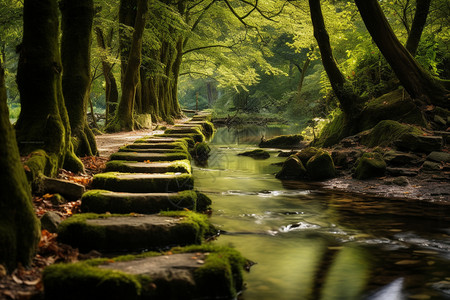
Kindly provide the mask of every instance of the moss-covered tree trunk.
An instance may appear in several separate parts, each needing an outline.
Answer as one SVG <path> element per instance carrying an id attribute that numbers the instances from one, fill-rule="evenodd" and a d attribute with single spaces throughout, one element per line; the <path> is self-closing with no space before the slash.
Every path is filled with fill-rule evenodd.
<path id="1" fill-rule="evenodd" d="M 328 33 L 325 25 L 321 8 L 320 0 L 309 0 L 310 12 L 314 30 L 314 36 L 318 44 L 320 50 L 322 62 L 334 92 L 339 101 L 342 110 L 348 119 L 353 119 L 358 116 L 362 109 L 359 97 L 353 93 L 352 89 L 346 81 L 337 64 L 333 54 Z"/>
<path id="2" fill-rule="evenodd" d="M 21 112 L 15 127 L 19 148 L 22 155 L 33 153 L 27 162 L 34 180 L 41 173 L 52 176 L 57 174 L 58 169 L 62 167 L 76 172 L 83 171 L 83 166 L 80 160 L 74 155 L 69 120 L 62 93 L 61 77 L 62 69 L 58 39 L 59 33 L 58 4 L 56 0 L 25 0 L 23 12 L 23 39 L 20 49 L 20 54 L 17 75 L 17 82 L 21 99 Z"/>
<path id="3" fill-rule="evenodd" d="M 94 11 L 93 0 L 63 0 L 59 3 L 62 14 L 62 30 L 61 55 L 63 68 L 62 85 L 64 98 L 69 117 L 75 153 L 80 156 L 90 156 L 98 154 L 95 138 L 87 122 L 87 107 L 90 88 L 90 53 L 92 33 L 92 26 Z"/>
<path id="4" fill-rule="evenodd" d="M 141 58 L 143 34 L 146 22 L 148 11 L 148 0 L 138 0 L 137 5 L 138 5 L 137 9 L 135 25 L 126 68 L 122 83 L 122 96 L 118 108 L 115 120 L 106 128 L 111 131 L 126 130 L 134 130 L 134 125 L 133 114 L 135 101 L 137 92 L 137 88 L 140 78 L 139 71 L 141 63 Z"/>
<path id="5" fill-rule="evenodd" d="M 102 68 L 103 74 L 105 81 L 105 97 L 106 115 L 106 119 L 105 123 L 108 124 L 110 117 L 115 115 L 115 112 L 117 108 L 119 97 L 117 83 L 113 73 L 112 74 L 113 64 L 109 62 L 106 53 L 111 46 L 111 42 L 108 38 L 108 42 L 105 41 L 105 37 L 103 32 L 100 27 L 96 27 L 95 30 L 97 42 L 98 46 L 102 49 L 103 53 L 99 56 L 102 62 Z"/>
<path id="6" fill-rule="evenodd" d="M 0 264 L 4 265 L 8 271 L 12 271 L 19 263 L 26 266 L 30 264 L 40 238 L 40 224 L 34 213 L 30 189 L 20 158 L 14 131 L 9 121 L 9 117 L 5 83 L 5 74 L 1 59 L 0 60 L 0 180 L 1 184 L 0 193 Z"/>
<path id="7" fill-rule="evenodd" d="M 416 9 L 414 18 L 411 27 L 405 47 L 413 56 L 415 56 L 420 40 L 423 30 L 425 26 L 427 17 L 430 9 L 431 0 L 416 0 Z"/>
<path id="8" fill-rule="evenodd" d="M 123 82 L 127 67 L 130 50 L 130 46 L 132 42 L 132 35 L 133 29 L 135 25 L 137 9 L 137 0 L 121 0 L 119 8 L 119 50 L 121 62 L 121 82 Z"/>
<path id="9" fill-rule="evenodd" d="M 182 37 L 179 37 L 176 46 L 175 51 L 175 56 L 172 68 L 172 75 L 173 79 L 171 89 L 172 110 L 172 114 L 175 118 L 179 118 L 183 115 L 179 104 L 178 97 L 178 83 L 179 75 L 183 57 L 183 41 Z"/>
<path id="10" fill-rule="evenodd" d="M 403 86 L 411 97 L 425 104 L 432 104 L 447 108 L 450 108 L 449 93 L 448 87 L 445 87 L 443 82 L 433 77 L 424 69 L 420 65 L 409 52 L 400 42 L 395 35 L 386 18 L 377 0 L 355 0 L 356 4 L 364 22 L 370 34 L 380 50 L 394 71 Z"/>

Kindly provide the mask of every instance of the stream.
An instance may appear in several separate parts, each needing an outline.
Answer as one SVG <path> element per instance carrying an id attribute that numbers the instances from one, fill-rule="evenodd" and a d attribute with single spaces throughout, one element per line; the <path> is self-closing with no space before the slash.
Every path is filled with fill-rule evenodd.
<path id="1" fill-rule="evenodd" d="M 239 128 L 219 128 L 210 144 L 212 150 L 207 166 L 194 166 L 195 186 L 213 200 L 211 220 L 222 232 L 215 243 L 233 246 L 255 264 L 245 276 L 246 288 L 240 295 L 239 299 L 251 300 L 278 299 L 384 299 L 450 299 L 450 206 L 437 205 L 427 202 L 372 198 L 322 191 L 317 186 L 297 181 L 280 181 L 273 175 L 281 168 L 272 164 L 286 159 L 277 157 L 277 150 L 271 150 L 271 158 L 262 161 L 236 154 L 256 148 L 261 136 L 269 137 L 290 133 L 288 128 L 243 127 Z"/>

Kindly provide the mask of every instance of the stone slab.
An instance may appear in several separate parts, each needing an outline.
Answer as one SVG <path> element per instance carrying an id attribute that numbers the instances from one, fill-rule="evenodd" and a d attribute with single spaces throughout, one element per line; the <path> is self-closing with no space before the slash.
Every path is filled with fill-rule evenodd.
<path id="1" fill-rule="evenodd" d="M 157 213 L 161 211 L 176 210 L 182 210 L 186 209 L 196 211 L 205 211 L 211 204 L 211 200 L 206 196 L 199 192 L 190 190 L 173 193 L 135 193 L 115 192 L 104 190 L 91 190 L 83 194 L 81 208 L 83 212 L 106 213 L 139 213 L 148 214 Z"/>
<path id="2" fill-rule="evenodd" d="M 186 173 L 190 174 L 192 170 L 191 169 L 190 160 L 178 160 L 170 162 L 149 162 L 151 163 L 144 162 L 122 161 L 118 160 L 114 160 L 106 163 L 106 167 L 105 172 L 114 172 L 137 173 Z"/>
<path id="3" fill-rule="evenodd" d="M 170 153 L 148 153 L 122 152 L 118 152 L 110 155 L 110 160 L 121 160 L 136 161 L 140 162 L 147 161 L 153 162 L 158 161 L 173 161 L 178 160 L 189 159 L 189 154 L 180 152 Z"/>
<path id="4" fill-rule="evenodd" d="M 125 146 L 126 148 L 133 149 L 178 149 L 182 147 L 183 143 L 175 142 L 138 142 L 140 143 L 135 143 Z"/>
<path id="5" fill-rule="evenodd" d="M 146 153 L 177 153 L 184 152 L 183 150 L 179 149 L 175 149 L 155 148 L 134 148 L 130 148 L 127 146 L 125 147 L 121 147 L 118 152 L 127 152 Z"/>
<path id="6" fill-rule="evenodd" d="M 85 191 L 85 187 L 83 185 L 69 181 L 55 178 L 44 177 L 42 182 L 43 186 L 43 193 L 55 193 L 60 194 L 66 198 L 72 200 L 76 200 L 80 199 L 82 195 Z"/>

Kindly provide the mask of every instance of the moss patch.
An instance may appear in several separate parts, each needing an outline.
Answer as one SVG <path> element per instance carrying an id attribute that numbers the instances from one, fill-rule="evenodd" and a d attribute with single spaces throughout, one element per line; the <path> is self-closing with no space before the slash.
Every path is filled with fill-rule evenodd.
<path id="1" fill-rule="evenodd" d="M 281 171 L 276 174 L 276 178 L 281 179 L 298 179 L 306 177 L 306 170 L 301 161 L 297 156 L 293 155 L 292 155 L 284 162 Z"/>
<path id="2" fill-rule="evenodd" d="M 396 121 L 388 120 L 383 120 L 376 125 L 369 133 L 361 138 L 361 143 L 369 147 L 384 146 L 388 146 L 400 138 L 404 133 L 410 133 L 418 135 L 422 135 L 423 131 L 414 126 L 402 124 Z"/>
<path id="3" fill-rule="evenodd" d="M 108 190 L 118 192 L 138 192 L 142 193 L 163 192 L 174 192 L 192 189 L 194 184 L 193 177 L 189 174 L 173 174 L 171 173 L 161 174 L 126 173 L 109 172 L 95 175 L 92 182 L 92 188 Z"/>
<path id="4" fill-rule="evenodd" d="M 273 148 L 290 149 L 295 147 L 299 145 L 300 142 L 304 140 L 304 137 L 301 135 L 282 135 L 267 140 L 263 140 L 257 145 L 261 148 Z"/>
<path id="5" fill-rule="evenodd" d="M 311 157 L 312 157 L 320 151 L 318 148 L 312 147 L 308 147 L 303 149 L 302 150 L 295 154 L 301 161 L 304 166 L 305 166 Z"/>
<path id="6" fill-rule="evenodd" d="M 83 212 L 106 213 L 106 212 L 115 213 L 138 213 L 149 214 L 156 213 L 167 210 L 180 210 L 187 209 L 197 211 L 205 211 L 211 204 L 211 200 L 205 195 L 199 192 L 190 190 L 176 193 L 158 193 L 147 194 L 125 193 L 119 193 L 103 190 L 92 190 L 85 193 L 82 198 L 81 208 Z"/>
<path id="7" fill-rule="evenodd" d="M 383 159 L 381 153 L 372 152 L 374 153 L 364 153 L 357 162 L 355 170 L 353 177 L 360 179 L 366 179 L 374 177 L 379 177 L 384 176 L 386 169 L 386 163 Z"/>
<path id="8" fill-rule="evenodd" d="M 310 178 L 313 180 L 321 180 L 330 178 L 334 177 L 336 172 L 334 164 L 332 159 L 329 153 L 323 150 L 319 150 L 316 154 L 309 159 L 306 165 L 306 169 Z"/>
<path id="9" fill-rule="evenodd" d="M 240 156 L 247 156 L 251 157 L 255 159 L 268 159 L 270 156 L 269 152 L 266 151 L 262 149 L 256 149 L 254 150 L 248 151 L 241 153 L 237 154 Z"/>

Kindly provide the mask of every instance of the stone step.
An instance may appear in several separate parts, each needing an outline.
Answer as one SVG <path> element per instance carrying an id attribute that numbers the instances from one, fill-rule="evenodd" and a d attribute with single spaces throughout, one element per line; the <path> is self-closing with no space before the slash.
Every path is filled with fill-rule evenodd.
<path id="1" fill-rule="evenodd" d="M 168 143 L 181 142 L 185 142 L 182 138 L 166 137 L 162 137 L 158 135 L 151 135 L 153 136 L 144 137 L 135 141 L 134 143 Z"/>
<path id="2" fill-rule="evenodd" d="M 188 153 L 177 152 L 171 153 L 146 153 L 124 152 L 118 152 L 114 153 L 110 156 L 110 160 L 123 160 L 143 162 L 144 161 L 149 161 L 153 162 L 158 161 L 174 161 L 178 160 L 191 159 Z"/>
<path id="3" fill-rule="evenodd" d="M 179 211 L 175 212 L 164 212 L 159 214 L 145 215 L 136 214 L 124 215 L 98 214 L 90 213 L 76 214 L 62 222 L 58 229 L 58 241 L 79 249 L 82 253 L 94 250 L 102 252 L 154 250 L 165 249 L 172 246 L 178 246 L 194 244 L 200 244 L 205 237 L 214 235 L 216 233 L 214 227 L 210 224 L 206 215 L 201 214 L 190 211 Z"/>
<path id="4" fill-rule="evenodd" d="M 211 114 L 199 114 L 195 115 L 187 122 L 192 121 L 211 121 L 212 117 L 211 118 Z"/>
<path id="5" fill-rule="evenodd" d="M 189 174 L 173 174 L 169 173 L 163 174 L 131 173 L 130 173 L 108 172 L 95 175 L 90 186 L 94 189 L 100 189 L 118 192 L 154 193 L 161 192 L 176 192 L 184 190 L 189 190 L 193 189 L 193 177 Z"/>
<path id="6" fill-rule="evenodd" d="M 114 160 L 106 163 L 106 167 L 105 172 L 113 172 L 136 173 L 184 173 L 191 174 L 191 165 L 189 160 L 178 160 L 170 162 L 154 162 L 146 163 L 148 162 L 126 161 Z"/>
<path id="7" fill-rule="evenodd" d="M 103 190 L 90 190 L 83 195 L 81 203 L 81 208 L 83 212 L 105 213 L 137 213 L 148 214 L 157 213 L 161 211 L 174 210 L 182 210 L 186 209 L 196 211 L 205 211 L 211 204 L 211 200 L 205 195 L 197 191 L 190 190 L 173 193 L 131 193 L 115 192 Z"/>
<path id="8" fill-rule="evenodd" d="M 188 138 L 192 139 L 194 143 L 197 142 L 203 142 L 205 141 L 205 137 L 203 134 L 199 133 L 165 133 L 157 136 L 167 138 L 167 137 L 176 138 Z M 188 141 L 189 145 L 189 147 L 190 147 L 194 146 Z"/>
<path id="9" fill-rule="evenodd" d="M 184 150 L 176 148 L 174 149 L 154 148 L 147 149 L 143 148 L 130 148 L 127 146 L 119 148 L 118 152 L 147 153 L 188 153 Z"/>
<path id="10" fill-rule="evenodd" d="M 138 142 L 140 143 L 135 143 L 124 146 L 125 147 L 131 149 L 178 149 L 182 150 L 186 147 L 185 143 L 181 142 L 171 142 L 167 143 L 165 142 L 161 143 L 157 142 Z"/>
<path id="11" fill-rule="evenodd" d="M 197 127 L 193 128 L 185 127 L 175 127 L 165 130 L 164 134 L 203 134 L 201 129 Z"/>
<path id="12" fill-rule="evenodd" d="M 243 270 L 248 267 L 248 261 L 232 248 L 208 245 L 172 249 L 165 253 L 157 253 L 151 252 L 138 255 L 131 255 L 116 258 L 89 260 L 72 264 L 55 264 L 46 268 L 43 275 L 43 281 L 45 292 L 45 298 L 51 300 L 61 299 L 61 294 L 67 300 L 90 299 L 229 299 L 237 299 L 237 293 L 243 289 Z"/>

